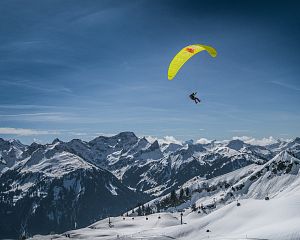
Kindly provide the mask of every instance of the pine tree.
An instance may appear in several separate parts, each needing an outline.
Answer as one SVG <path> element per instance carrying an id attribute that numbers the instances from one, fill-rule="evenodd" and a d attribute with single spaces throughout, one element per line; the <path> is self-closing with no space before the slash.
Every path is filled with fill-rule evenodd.
<path id="1" fill-rule="evenodd" d="M 192 209 L 192 211 L 196 211 L 197 209 L 196 204 L 194 202 L 191 207 Z"/>
<path id="2" fill-rule="evenodd" d="M 190 189 L 188 187 L 185 189 L 186 195 L 187 196 L 191 195 L 190 194 Z"/>
<path id="3" fill-rule="evenodd" d="M 182 200 L 184 196 L 184 191 L 181 187 L 180 192 L 179 200 L 180 198 Z"/>
<path id="4" fill-rule="evenodd" d="M 142 212 L 145 213 L 145 207 L 146 206 L 142 205 Z"/>
<path id="5" fill-rule="evenodd" d="M 138 216 L 142 216 L 142 210 L 141 206 L 139 206 L 137 211 L 138 215 Z"/>
<path id="6" fill-rule="evenodd" d="M 160 212 L 161 206 L 159 202 L 156 204 L 157 212 L 159 213 Z"/>
<path id="7" fill-rule="evenodd" d="M 148 215 L 149 215 L 153 212 L 152 211 L 150 207 L 149 204 L 148 204 L 145 210 L 145 214 Z"/>
<path id="8" fill-rule="evenodd" d="M 175 190 L 173 190 L 171 191 L 170 200 L 172 205 L 174 206 L 176 204 L 177 200 L 177 198 Z"/>

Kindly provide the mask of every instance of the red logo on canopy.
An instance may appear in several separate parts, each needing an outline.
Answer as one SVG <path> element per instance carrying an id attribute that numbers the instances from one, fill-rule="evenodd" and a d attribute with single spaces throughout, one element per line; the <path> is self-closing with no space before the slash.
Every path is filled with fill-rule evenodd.
<path id="1" fill-rule="evenodd" d="M 187 51 L 191 53 L 194 53 L 195 50 L 192 48 L 186 48 L 186 52 Z"/>

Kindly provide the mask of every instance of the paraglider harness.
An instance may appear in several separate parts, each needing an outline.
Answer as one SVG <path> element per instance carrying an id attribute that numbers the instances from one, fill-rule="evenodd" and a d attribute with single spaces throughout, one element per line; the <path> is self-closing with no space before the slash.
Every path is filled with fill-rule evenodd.
<path id="1" fill-rule="evenodd" d="M 188 96 L 193 100 L 195 100 L 195 94 L 197 93 L 193 93 Z"/>
<path id="2" fill-rule="evenodd" d="M 197 92 L 193 93 L 188 96 L 194 101 L 195 101 L 196 104 L 201 101 L 200 100 L 200 99 L 196 97 Z"/>

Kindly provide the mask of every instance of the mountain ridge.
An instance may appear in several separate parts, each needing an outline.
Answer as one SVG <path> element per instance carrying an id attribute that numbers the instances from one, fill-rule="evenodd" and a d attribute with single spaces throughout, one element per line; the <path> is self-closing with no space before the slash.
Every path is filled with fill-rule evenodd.
<path id="1" fill-rule="evenodd" d="M 9 140 L 0 139 L 0 187 L 0 202 L 2 210 L 0 214 L 1 219 L 11 219 L 18 218 L 17 228 L 21 231 L 22 227 L 29 233 L 48 233 L 52 231 L 61 232 L 74 227 L 81 227 L 109 215 L 119 214 L 137 205 L 152 199 L 164 197 L 193 179 L 201 179 L 208 181 L 244 168 L 264 166 L 280 153 L 284 152 L 290 156 L 298 158 L 300 151 L 299 138 L 289 141 L 283 141 L 279 144 L 262 146 L 245 143 L 241 140 L 214 142 L 203 144 L 191 142 L 176 143 L 172 142 L 149 141 L 144 137 L 138 137 L 132 132 L 123 132 L 110 137 L 100 136 L 90 141 L 83 141 L 79 139 L 73 139 L 67 142 L 55 139 L 50 143 L 45 144 L 33 143 L 29 145 L 23 144 L 16 140 Z M 6 233 L 5 237 L 16 236 L 14 223 L 9 220 L 0 225 L 5 226 L 0 232 Z M 81 220 L 74 216 L 86 208 L 85 204 L 89 209 Z M 46 219 L 48 228 L 38 228 L 40 218 Z M 295 166 L 280 163 L 279 168 L 291 169 Z M 66 225 L 60 225 L 62 215 L 65 216 Z M 123 199 L 127 199 L 122 205 L 118 206 Z M 64 200 L 67 205 L 61 204 L 62 198 Z M 81 191 L 77 189 L 89 189 L 89 191 Z M 20 210 L 21 205 L 25 210 Z"/>

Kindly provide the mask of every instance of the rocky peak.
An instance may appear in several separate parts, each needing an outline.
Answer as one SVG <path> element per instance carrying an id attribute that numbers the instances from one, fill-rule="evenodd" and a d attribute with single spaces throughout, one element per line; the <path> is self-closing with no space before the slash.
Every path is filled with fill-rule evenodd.
<path id="1" fill-rule="evenodd" d="M 0 139 L 0 150 L 9 150 L 10 146 L 10 142 L 5 140 L 1 138 Z"/>
<path id="2" fill-rule="evenodd" d="M 236 140 L 232 140 L 227 144 L 227 148 L 228 147 L 234 150 L 239 151 L 242 147 L 243 149 L 244 143 L 244 142 L 238 139 L 234 139 Z"/>
<path id="3" fill-rule="evenodd" d="M 296 137 L 293 141 L 295 143 L 296 143 L 300 144 L 300 137 Z"/>
<path id="4" fill-rule="evenodd" d="M 54 144 L 62 142 L 59 138 L 55 138 L 52 142 L 52 144 Z"/>
<path id="5" fill-rule="evenodd" d="M 156 139 L 150 146 L 148 149 L 152 151 L 156 151 L 155 150 L 160 148 L 159 145 L 158 141 Z"/>

